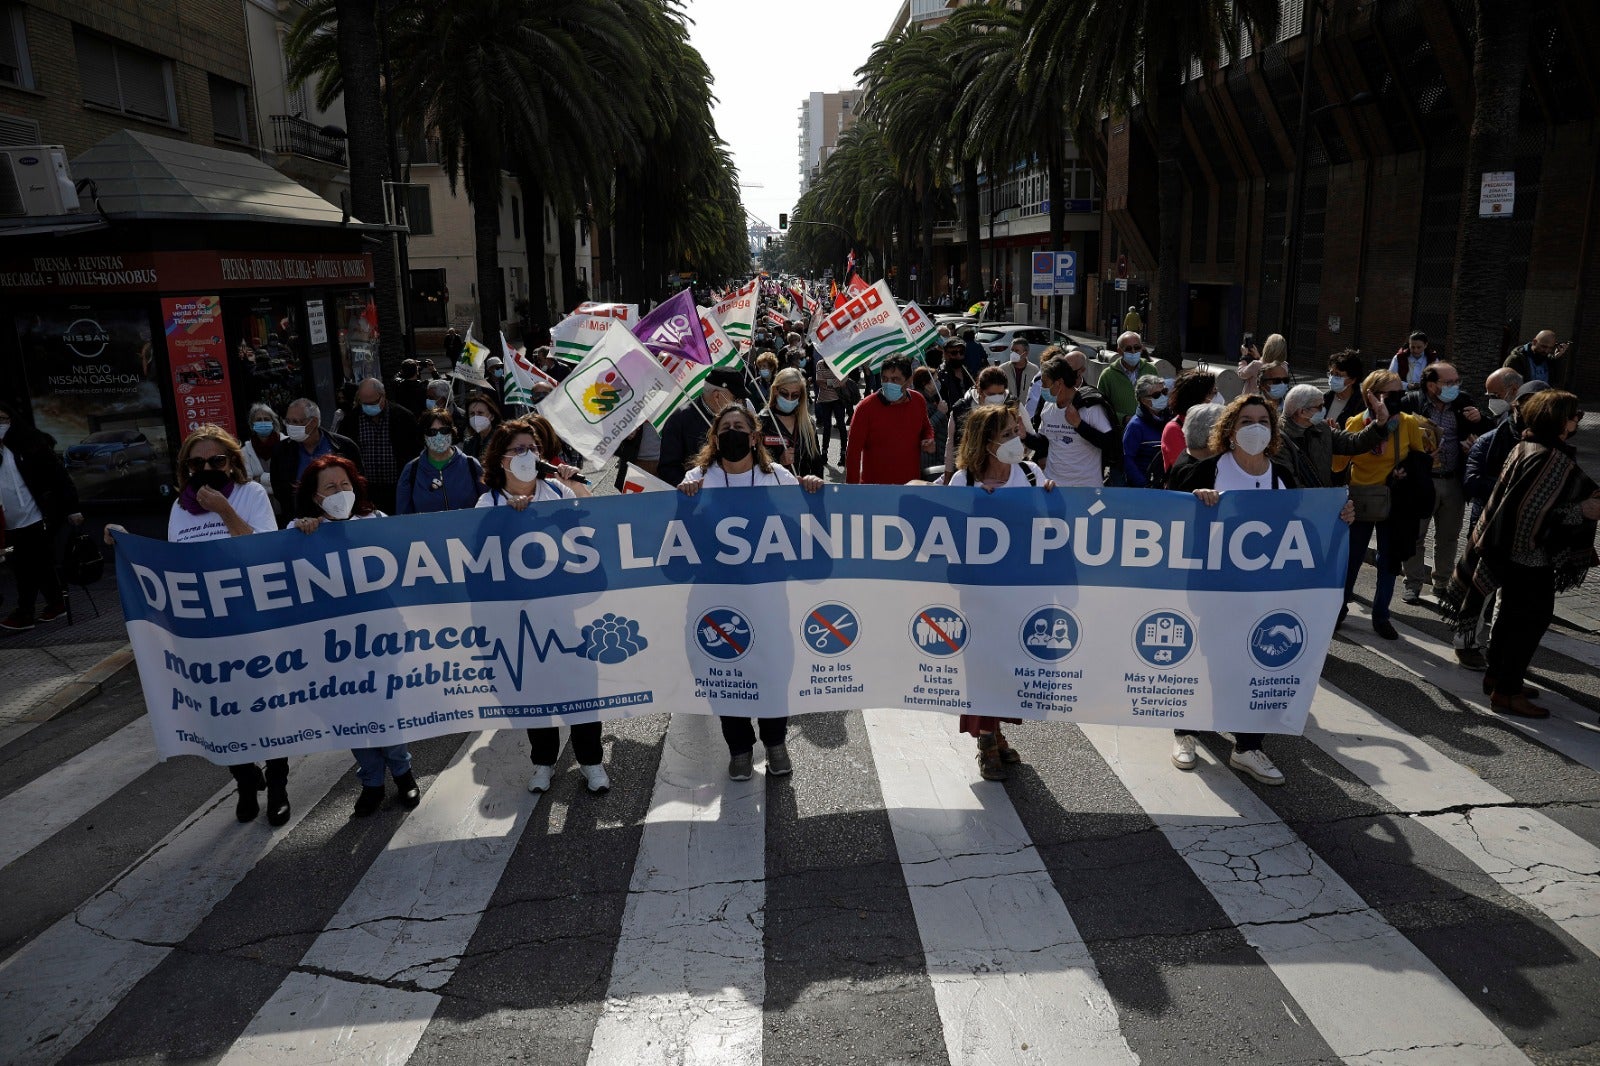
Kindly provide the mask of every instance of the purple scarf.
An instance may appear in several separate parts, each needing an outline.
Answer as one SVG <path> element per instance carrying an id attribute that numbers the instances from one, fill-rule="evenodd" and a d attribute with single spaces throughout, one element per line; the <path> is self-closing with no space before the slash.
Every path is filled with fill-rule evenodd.
<path id="1" fill-rule="evenodd" d="M 191 480 L 181 492 L 177 501 L 180 507 L 191 515 L 199 516 L 208 513 L 206 509 L 197 503 L 198 485 Z M 238 487 L 238 483 L 230 479 L 221 490 L 225 498 L 230 498 L 233 491 Z"/>

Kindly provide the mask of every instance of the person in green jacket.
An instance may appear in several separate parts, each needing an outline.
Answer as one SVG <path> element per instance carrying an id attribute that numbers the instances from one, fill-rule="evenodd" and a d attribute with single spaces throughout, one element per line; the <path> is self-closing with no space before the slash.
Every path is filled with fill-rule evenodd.
<path id="1" fill-rule="evenodd" d="M 1144 358 L 1144 342 L 1138 333 L 1129 331 L 1120 335 L 1117 343 L 1118 359 L 1103 370 L 1096 383 L 1096 387 L 1117 413 L 1121 424 L 1125 424 L 1139 409 L 1134 385 L 1143 376 L 1161 376 L 1156 366 Z"/>

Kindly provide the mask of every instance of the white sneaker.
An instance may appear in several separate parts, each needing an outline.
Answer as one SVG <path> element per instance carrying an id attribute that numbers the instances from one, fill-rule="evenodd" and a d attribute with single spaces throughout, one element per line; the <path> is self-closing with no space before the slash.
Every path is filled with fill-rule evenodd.
<path id="1" fill-rule="evenodd" d="M 543 793 L 551 787 L 553 767 L 546 765 L 535 765 L 527 786 L 529 792 L 536 793 Z"/>
<path id="2" fill-rule="evenodd" d="M 586 782 L 587 789 L 590 793 L 599 794 L 607 792 L 610 787 L 610 782 L 602 764 L 598 764 L 592 765 L 580 765 L 579 769 Z"/>
<path id="3" fill-rule="evenodd" d="M 1285 777 L 1263 750 L 1258 750 L 1242 752 L 1235 750 L 1229 758 L 1229 766 L 1248 775 L 1261 784 L 1274 786 L 1285 784 Z"/>
<path id="4" fill-rule="evenodd" d="M 1190 735 L 1174 736 L 1174 744 L 1171 757 L 1171 761 L 1176 768 L 1185 771 L 1192 771 L 1197 766 L 1197 737 Z"/>

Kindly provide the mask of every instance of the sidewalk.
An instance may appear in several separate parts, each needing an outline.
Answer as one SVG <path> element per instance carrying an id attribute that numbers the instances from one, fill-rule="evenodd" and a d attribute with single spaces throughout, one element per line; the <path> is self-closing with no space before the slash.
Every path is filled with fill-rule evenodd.
<path id="1" fill-rule="evenodd" d="M 97 618 L 83 589 L 75 587 L 70 594 L 74 619 L 70 626 L 66 619 L 36 626 L 32 631 L 0 636 L 0 676 L 6 680 L 6 698 L 0 702 L 0 745 L 41 722 L 69 710 L 96 694 L 106 679 L 131 660 L 131 654 L 124 653 L 128 643 L 114 575 L 108 566 L 106 575 L 88 589 L 100 611 Z M 12 587 L 9 573 L 0 582 L 9 598 Z"/>

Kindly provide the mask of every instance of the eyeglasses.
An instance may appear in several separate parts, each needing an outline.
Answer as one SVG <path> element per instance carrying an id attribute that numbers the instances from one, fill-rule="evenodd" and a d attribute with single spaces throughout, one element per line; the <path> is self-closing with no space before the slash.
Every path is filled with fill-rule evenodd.
<path id="1" fill-rule="evenodd" d="M 205 458 L 191 457 L 186 461 L 186 467 L 190 474 L 199 473 L 208 468 L 212 470 L 222 471 L 228 468 L 230 460 L 229 456 L 224 453 Z"/>
<path id="2" fill-rule="evenodd" d="M 514 457 L 536 451 L 534 447 L 523 445 L 518 445 L 507 448 L 504 453 L 507 456 Z"/>

